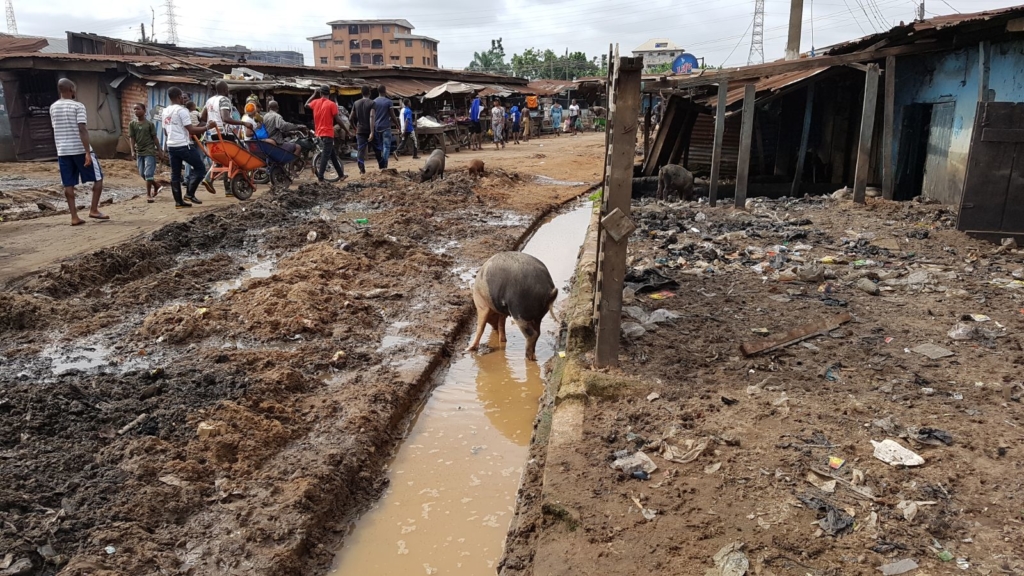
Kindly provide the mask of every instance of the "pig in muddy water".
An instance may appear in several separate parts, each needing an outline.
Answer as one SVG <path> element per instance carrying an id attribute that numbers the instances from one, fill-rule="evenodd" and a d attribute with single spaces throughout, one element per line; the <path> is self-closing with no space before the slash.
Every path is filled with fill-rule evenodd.
<path id="1" fill-rule="evenodd" d="M 440 175 L 441 179 L 444 180 L 445 160 L 445 154 L 443 150 L 439 149 L 435 149 L 431 153 L 425 163 L 424 167 L 420 171 L 420 183 L 432 180 L 436 175 Z"/>
<path id="2" fill-rule="evenodd" d="M 694 185 L 694 179 L 693 174 L 680 165 L 669 164 L 662 167 L 659 172 L 656 198 L 662 201 L 666 200 L 670 193 L 674 193 L 682 199 L 686 201 L 691 201 L 693 197 Z"/>
<path id="3" fill-rule="evenodd" d="M 526 359 L 536 361 L 535 351 L 543 317 L 550 311 L 558 293 L 548 270 L 544 264 L 535 257 L 519 252 L 501 252 L 488 259 L 477 273 L 473 290 L 473 298 L 477 311 L 477 329 L 473 340 L 467 351 L 477 350 L 486 325 L 490 324 L 498 333 L 500 342 L 506 342 L 505 321 L 510 316 L 526 338 Z"/>

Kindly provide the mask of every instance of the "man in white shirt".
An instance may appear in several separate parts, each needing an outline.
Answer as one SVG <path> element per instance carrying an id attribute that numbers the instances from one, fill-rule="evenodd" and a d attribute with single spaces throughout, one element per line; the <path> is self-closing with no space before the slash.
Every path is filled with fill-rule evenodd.
<path id="1" fill-rule="evenodd" d="M 75 186 L 80 182 L 84 184 L 92 181 L 92 199 L 88 217 L 107 221 L 109 217 L 101 213 L 98 208 L 102 189 L 102 173 L 98 160 L 91 147 L 87 127 L 87 117 L 85 105 L 75 100 L 76 86 L 71 80 L 64 78 L 57 83 L 60 99 L 50 106 L 49 111 L 58 158 L 58 163 L 62 182 L 72 221 L 71 226 L 76 226 L 86 223 L 78 217 L 75 196 Z"/>
<path id="2" fill-rule="evenodd" d="M 256 130 L 252 123 L 233 119 L 232 116 L 233 106 L 231 102 L 229 87 L 225 81 L 219 80 L 215 87 L 217 94 L 207 99 L 201 118 L 203 122 L 214 121 L 216 126 L 212 125 L 207 135 L 208 140 L 214 140 L 218 139 L 216 128 L 219 130 L 224 140 L 234 140 L 235 136 L 227 126 L 244 127 L 251 131 Z"/>
<path id="3" fill-rule="evenodd" d="M 161 123 L 166 135 L 165 141 L 171 166 L 171 186 L 176 208 L 187 208 L 201 203 L 194 195 L 205 173 L 205 167 L 198 149 L 192 142 L 191 135 L 202 135 L 207 127 L 200 125 L 193 124 L 189 111 L 184 107 L 184 94 L 179 87 L 170 87 L 168 91 L 168 96 L 172 104 L 163 110 Z M 186 163 L 192 168 L 184 200 L 182 196 L 182 166 Z M 207 126 L 211 129 L 218 124 L 212 119 Z"/>
<path id="4" fill-rule="evenodd" d="M 581 121 L 580 116 L 581 112 L 576 100 L 573 99 L 569 108 L 569 112 L 571 131 L 572 135 L 577 135 L 578 129 L 577 123 Z"/>

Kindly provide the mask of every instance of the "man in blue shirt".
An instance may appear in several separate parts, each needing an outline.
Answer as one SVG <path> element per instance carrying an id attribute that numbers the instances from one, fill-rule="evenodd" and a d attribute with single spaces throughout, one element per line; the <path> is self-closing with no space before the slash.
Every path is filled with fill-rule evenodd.
<path id="1" fill-rule="evenodd" d="M 378 87 L 379 97 L 373 100 L 373 106 L 370 112 L 372 132 L 370 136 L 370 141 L 374 147 L 379 167 L 382 171 L 387 169 L 389 157 L 392 151 L 392 125 L 397 122 L 393 108 L 393 102 L 387 95 L 387 90 L 383 84 Z"/>
<path id="2" fill-rule="evenodd" d="M 402 137 L 399 149 L 404 152 L 406 148 L 407 141 L 411 138 L 413 145 L 413 159 L 418 159 L 418 145 L 415 133 L 415 123 L 409 99 L 403 99 L 403 107 L 400 118 Z"/>
<path id="3" fill-rule="evenodd" d="M 469 127 L 471 150 L 480 150 L 482 145 L 481 139 L 482 137 L 482 129 L 480 121 L 480 115 L 482 106 L 478 94 L 472 102 L 470 109 L 470 129 Z"/>

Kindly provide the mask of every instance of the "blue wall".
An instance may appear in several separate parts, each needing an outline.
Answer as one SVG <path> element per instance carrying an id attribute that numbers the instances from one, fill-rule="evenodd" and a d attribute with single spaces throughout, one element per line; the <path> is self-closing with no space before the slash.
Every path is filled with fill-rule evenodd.
<path id="1" fill-rule="evenodd" d="M 895 159 L 898 152 L 902 125 L 903 107 L 912 103 L 926 103 L 955 102 L 952 132 L 946 176 L 949 180 L 943 189 L 932 191 L 925 189 L 924 194 L 949 204 L 959 204 L 975 118 L 979 87 L 979 48 L 976 46 L 958 51 L 901 57 L 896 60 L 895 103 L 893 153 Z M 1024 38 L 991 45 L 989 87 L 994 93 L 993 101 L 1024 102 Z M 932 175 L 931 181 L 939 180 Z"/>

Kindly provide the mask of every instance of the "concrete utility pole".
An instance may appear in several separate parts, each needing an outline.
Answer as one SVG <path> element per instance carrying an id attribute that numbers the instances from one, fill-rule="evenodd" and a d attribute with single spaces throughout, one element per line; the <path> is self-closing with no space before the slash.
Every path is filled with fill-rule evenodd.
<path id="1" fill-rule="evenodd" d="M 785 58 L 787 60 L 794 60 L 799 58 L 802 23 L 803 5 L 803 0 L 791 0 L 791 6 L 788 36 Z"/>

